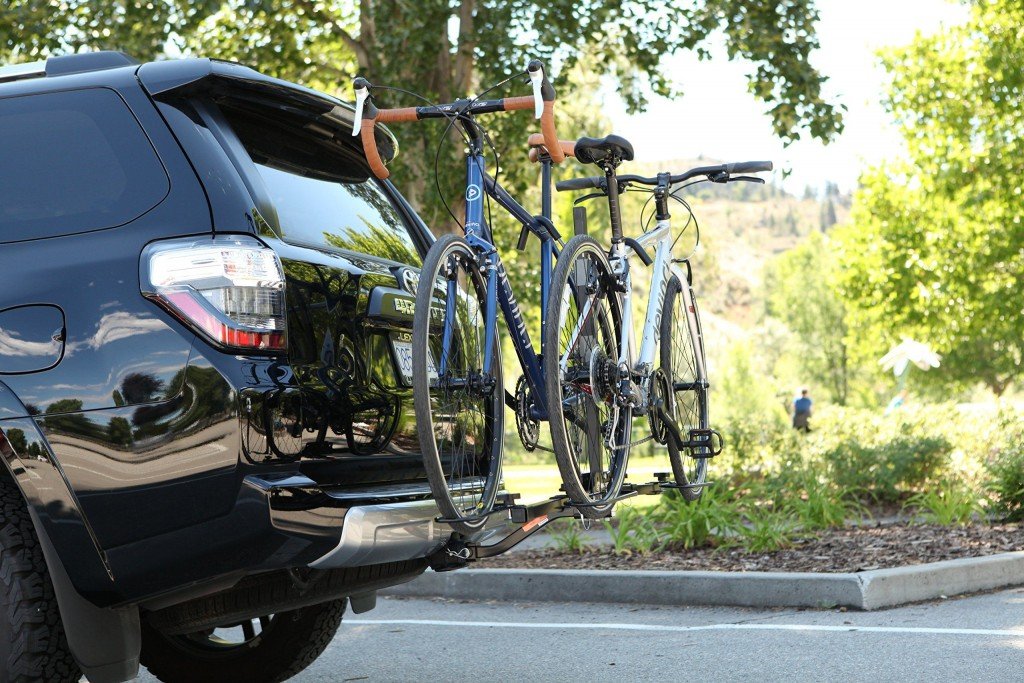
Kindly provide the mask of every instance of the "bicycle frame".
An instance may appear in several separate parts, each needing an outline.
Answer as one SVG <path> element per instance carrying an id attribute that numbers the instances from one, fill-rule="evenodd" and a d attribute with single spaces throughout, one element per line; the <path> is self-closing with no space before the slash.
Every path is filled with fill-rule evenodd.
<path id="1" fill-rule="evenodd" d="M 667 288 L 672 276 L 678 277 L 681 282 L 686 314 L 692 337 L 698 344 L 701 352 L 696 360 L 700 376 L 705 376 L 702 332 L 694 314 L 695 304 L 687 275 L 675 265 L 673 258 L 670 219 L 658 220 L 654 229 L 638 237 L 636 241 L 646 250 L 653 246 L 655 251 L 652 280 L 640 346 L 639 355 L 635 355 L 635 344 L 632 320 L 630 260 L 635 256 L 632 249 L 620 241 L 612 247 L 611 265 L 622 276 L 625 286 L 620 344 L 619 364 L 631 368 L 636 375 L 647 378 L 654 369 L 658 345 L 660 341 L 662 315 Z"/>
<path id="2" fill-rule="evenodd" d="M 466 205 L 464 231 L 467 241 L 477 254 L 486 276 L 484 376 L 489 375 L 492 368 L 497 330 L 497 303 L 501 309 L 515 349 L 533 397 L 533 410 L 530 417 L 537 420 L 547 420 L 543 370 L 541 359 L 544 352 L 542 335 L 541 356 L 536 353 L 517 301 L 484 217 L 485 194 L 495 201 L 526 228 L 539 236 L 541 243 L 541 319 L 544 325 L 554 257 L 557 253 L 554 240 L 547 231 L 538 228 L 535 218 L 488 174 L 478 135 L 471 124 L 466 127 L 471 136 L 471 148 L 466 159 Z M 550 159 L 542 158 L 542 180 L 544 184 L 542 215 L 550 220 Z M 438 370 L 442 376 L 445 371 L 443 360 L 447 355 L 453 331 L 451 325 L 446 325 L 442 336 L 442 365 Z M 452 321 L 456 295 L 454 283 L 449 283 L 446 299 L 446 321 Z"/>

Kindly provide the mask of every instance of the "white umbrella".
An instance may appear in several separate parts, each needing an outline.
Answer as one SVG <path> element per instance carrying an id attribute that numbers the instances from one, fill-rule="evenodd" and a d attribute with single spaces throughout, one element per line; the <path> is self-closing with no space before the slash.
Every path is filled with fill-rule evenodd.
<path id="1" fill-rule="evenodd" d="M 941 359 L 940 355 L 934 352 L 928 344 L 920 342 L 904 337 L 902 342 L 893 347 L 878 362 L 886 369 L 891 369 L 896 377 L 902 377 L 911 363 L 923 370 L 939 367 Z"/>

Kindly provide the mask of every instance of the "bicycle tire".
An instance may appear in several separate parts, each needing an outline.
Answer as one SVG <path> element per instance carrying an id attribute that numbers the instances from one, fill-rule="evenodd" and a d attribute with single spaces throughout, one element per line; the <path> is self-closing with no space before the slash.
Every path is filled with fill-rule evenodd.
<path id="1" fill-rule="evenodd" d="M 500 353 L 496 334 L 492 370 L 486 378 L 483 373 L 484 320 L 486 285 L 483 274 L 476 265 L 476 254 L 463 237 L 446 234 L 432 246 L 424 262 L 417 289 L 412 346 L 413 394 L 417 428 L 426 474 L 441 515 L 456 531 L 471 534 L 481 530 L 493 506 L 500 485 L 504 408 Z M 454 300 L 462 302 L 452 306 L 454 319 L 448 355 L 441 357 L 442 334 L 448 314 L 445 304 L 449 280 L 452 276 L 457 290 L 460 277 L 465 287 Z M 437 359 L 436 371 L 446 370 L 436 381 L 431 377 L 428 355 Z M 489 380 L 492 386 L 489 393 L 479 388 Z M 443 291 L 433 285 L 440 281 L 446 283 Z M 435 320 L 431 312 L 440 310 L 440 321 Z"/>
<path id="2" fill-rule="evenodd" d="M 565 491 L 571 502 L 581 504 L 579 511 L 585 518 L 607 517 L 625 479 L 633 412 L 627 408 L 621 408 L 611 447 L 604 443 L 603 433 L 612 419 L 613 394 L 608 395 L 606 369 L 615 369 L 619 355 L 621 328 L 621 312 L 618 294 L 608 288 L 613 279 L 608 258 L 601 246 L 591 236 L 579 235 L 570 240 L 560 254 L 553 274 L 548 303 L 548 323 L 545 327 L 545 389 L 553 448 Z M 593 327 L 588 316 L 579 326 L 581 332 L 574 335 L 581 307 L 579 299 L 585 288 L 592 291 Z M 578 316 L 563 330 L 574 310 Z M 567 365 L 563 373 L 563 357 Z"/>
<path id="3" fill-rule="evenodd" d="M 675 423 L 681 435 L 686 439 L 691 429 L 707 429 L 709 424 L 706 368 L 698 308 L 691 289 L 692 312 L 685 309 L 686 299 L 683 295 L 683 283 L 674 275 L 668 284 L 662 312 L 660 353 L 662 369 L 668 378 L 672 389 L 665 412 Z M 667 448 L 675 481 L 680 487 L 679 491 L 686 500 L 694 501 L 700 498 L 705 487 L 688 488 L 695 484 L 703 484 L 706 480 L 707 458 L 693 458 L 690 450 L 682 454 L 672 438 L 667 438 Z M 698 335 L 695 339 L 689 322 L 691 314 Z M 708 448 L 696 447 L 697 454 L 707 454 Z M 686 388 L 676 389 L 683 384 Z"/>

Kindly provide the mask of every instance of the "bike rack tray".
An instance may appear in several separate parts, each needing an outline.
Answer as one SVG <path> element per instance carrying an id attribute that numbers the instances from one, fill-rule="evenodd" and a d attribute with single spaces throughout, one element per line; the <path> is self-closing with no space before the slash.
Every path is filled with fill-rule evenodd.
<path id="1" fill-rule="evenodd" d="M 496 542 L 483 544 L 470 541 L 460 534 L 454 534 L 447 544 L 426 559 L 435 572 L 449 571 L 463 567 L 472 562 L 503 554 L 556 519 L 581 517 L 580 509 L 585 504 L 575 504 L 566 496 L 557 496 L 529 505 L 514 504 L 521 494 L 504 494 L 501 504 L 486 515 L 507 514 L 509 520 L 519 526 Z M 619 496 L 609 503 L 613 504 L 624 499 L 639 495 L 659 495 L 664 489 L 677 487 L 664 481 L 667 475 L 658 474 L 659 481 L 638 484 L 624 483 Z M 610 509 L 606 516 L 612 516 Z"/>

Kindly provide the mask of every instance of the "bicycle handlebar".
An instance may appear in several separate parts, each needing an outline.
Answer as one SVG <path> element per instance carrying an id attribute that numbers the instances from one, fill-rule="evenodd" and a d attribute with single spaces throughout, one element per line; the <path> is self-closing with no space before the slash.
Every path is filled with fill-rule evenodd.
<path id="1" fill-rule="evenodd" d="M 529 147 L 529 160 L 532 162 L 538 162 L 542 152 L 550 155 L 543 135 L 535 133 L 529 135 L 527 143 Z M 558 147 L 565 157 L 575 157 L 575 151 L 576 141 L 558 140 Z"/>
<path id="2" fill-rule="evenodd" d="M 390 174 L 377 148 L 374 130 L 377 123 L 411 122 L 425 119 L 473 116 L 485 113 L 533 109 L 536 117 L 540 119 L 543 139 L 553 162 L 558 163 L 564 160 L 565 154 L 559 145 L 554 119 L 555 90 L 547 78 L 542 62 L 532 59 L 527 68 L 533 88 L 533 96 L 521 96 L 490 100 L 462 99 L 446 104 L 390 109 L 378 109 L 372 101 L 369 81 L 361 77 L 354 79 L 353 84 L 356 104 L 352 135 L 360 137 L 366 158 L 372 172 L 380 179 L 387 179 Z"/>
<path id="3" fill-rule="evenodd" d="M 668 176 L 668 184 L 676 184 L 703 175 L 717 182 L 727 182 L 733 174 L 753 173 L 773 170 L 773 165 L 771 161 L 748 161 L 701 167 L 691 169 L 681 174 Z M 603 175 L 598 177 L 574 178 L 558 182 L 555 187 L 559 191 L 568 191 L 588 189 L 592 188 L 605 189 L 607 181 Z M 660 182 L 658 177 L 645 177 L 634 175 L 619 175 L 615 177 L 621 186 L 629 183 L 657 186 Z"/>

